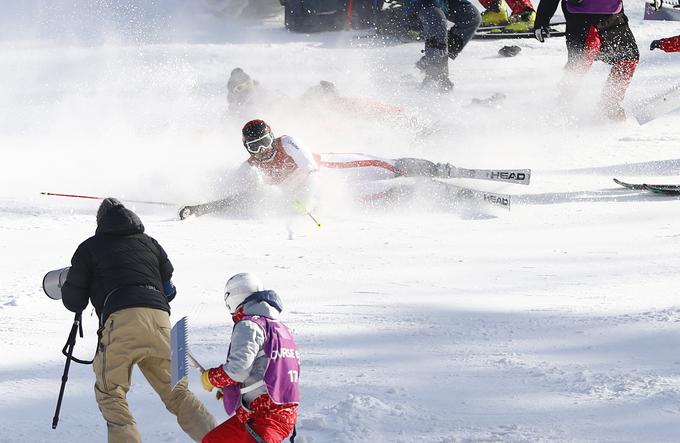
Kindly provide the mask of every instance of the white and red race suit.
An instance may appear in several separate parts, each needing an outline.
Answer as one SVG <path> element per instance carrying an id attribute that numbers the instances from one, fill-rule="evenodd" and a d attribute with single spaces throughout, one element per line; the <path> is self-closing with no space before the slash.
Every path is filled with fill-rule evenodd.
<path id="1" fill-rule="evenodd" d="M 292 137 L 285 135 L 274 140 L 275 153 L 273 157 L 265 161 L 261 161 L 252 156 L 245 162 L 250 166 L 256 168 L 262 173 L 266 184 L 279 185 L 301 182 L 313 172 L 321 170 L 331 170 L 342 172 L 345 177 L 360 180 L 377 180 L 397 177 L 401 175 L 395 166 L 394 160 L 358 153 L 312 153 L 302 144 Z"/>
<path id="2" fill-rule="evenodd" d="M 271 158 L 263 161 L 258 160 L 252 155 L 245 163 L 255 168 L 262 173 L 265 183 L 271 185 L 296 185 L 301 184 L 314 172 L 318 171 L 319 168 L 315 159 L 311 152 L 293 138 L 286 135 L 276 138 L 273 142 L 276 151 Z"/>
<path id="3" fill-rule="evenodd" d="M 240 173 L 244 175 L 248 169 L 254 168 L 259 172 L 264 184 L 280 186 L 297 191 L 306 187 L 311 188 L 315 186 L 311 183 L 318 172 L 325 179 L 341 181 L 350 188 L 362 199 L 369 199 L 378 198 L 392 186 L 385 180 L 402 176 L 395 164 L 395 160 L 382 158 L 360 153 L 313 153 L 297 140 L 292 137 L 284 135 L 274 140 L 275 153 L 269 160 L 261 161 L 252 156 L 242 165 Z"/>

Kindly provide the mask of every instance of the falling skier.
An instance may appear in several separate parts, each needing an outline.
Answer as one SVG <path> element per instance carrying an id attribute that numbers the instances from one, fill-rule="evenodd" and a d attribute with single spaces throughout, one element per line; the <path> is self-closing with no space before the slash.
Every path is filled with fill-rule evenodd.
<path id="1" fill-rule="evenodd" d="M 282 309 L 282 301 L 275 291 L 264 289 L 263 284 L 254 274 L 240 273 L 231 277 L 225 285 L 224 300 L 234 323 L 226 364 L 202 372 L 201 382 L 205 390 L 221 389 L 217 396 L 222 398 L 226 412 L 233 416 L 203 437 L 202 443 L 259 442 L 276 443 L 294 433 L 299 401 L 300 358 L 296 343 L 289 329 L 278 320 Z"/>
<path id="2" fill-rule="evenodd" d="M 659 49 L 665 52 L 680 52 L 680 35 L 677 36 L 653 40 L 650 45 L 650 50 Z"/>
<path id="3" fill-rule="evenodd" d="M 595 60 L 601 60 L 611 65 L 611 70 L 602 94 L 599 109 L 608 119 L 622 121 L 627 118 L 622 103 L 627 89 L 631 81 L 639 59 L 639 53 L 636 41 L 628 25 L 628 19 L 623 10 L 622 0 L 562 0 L 562 7 L 566 22 L 566 41 L 568 56 L 562 87 L 562 96 L 567 97 L 572 96 L 575 91 L 579 78 L 586 74 Z M 545 38 L 550 36 L 549 23 L 558 6 L 559 0 L 544 0 L 539 3 L 534 28 L 534 33 L 537 40 L 543 43 Z"/>
<path id="4" fill-rule="evenodd" d="M 387 159 L 359 153 L 312 153 L 299 141 L 287 135 L 275 137 L 270 126 L 263 120 L 253 120 L 246 123 L 242 130 L 242 142 L 250 156 L 237 171 L 234 184 L 245 191 L 239 191 L 224 199 L 200 205 L 182 207 L 179 218 L 184 219 L 192 215 L 200 215 L 238 205 L 252 199 L 252 191 L 270 185 L 284 191 L 275 194 L 289 200 L 293 207 L 295 202 L 313 203 L 320 171 L 326 176 L 341 173 L 343 182 L 350 186 L 354 185 L 361 201 L 366 202 L 389 199 L 396 187 L 388 180 L 402 177 L 451 178 L 465 178 L 482 179 L 521 184 L 530 184 L 530 169 L 496 170 L 479 170 L 460 168 L 447 163 L 435 163 L 424 159 L 412 158 Z"/>

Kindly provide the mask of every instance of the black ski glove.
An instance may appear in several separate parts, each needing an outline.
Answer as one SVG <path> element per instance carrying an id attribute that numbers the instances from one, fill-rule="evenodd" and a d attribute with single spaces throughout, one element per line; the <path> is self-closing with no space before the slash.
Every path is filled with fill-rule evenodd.
<path id="1" fill-rule="evenodd" d="M 650 45 L 650 50 L 659 49 L 661 48 L 661 40 L 659 39 L 657 40 L 653 40 Z"/>
<path id="2" fill-rule="evenodd" d="M 542 26 L 534 29 L 534 35 L 536 39 L 537 40 L 542 43 L 546 40 L 545 39 L 550 37 L 550 31 L 548 27 L 546 26 Z"/>

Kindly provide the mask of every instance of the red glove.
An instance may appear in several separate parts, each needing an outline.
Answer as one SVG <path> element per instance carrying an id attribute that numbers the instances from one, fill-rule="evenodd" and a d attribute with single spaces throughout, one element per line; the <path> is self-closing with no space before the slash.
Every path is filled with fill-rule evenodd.
<path id="1" fill-rule="evenodd" d="M 232 385 L 238 384 L 238 382 L 227 375 L 226 371 L 221 366 L 207 370 L 208 375 L 208 379 L 213 386 L 217 388 L 225 388 Z"/>
<path id="2" fill-rule="evenodd" d="M 201 376 L 201 382 L 203 387 L 208 391 L 212 391 L 213 388 L 224 388 L 238 383 L 238 382 L 230 378 L 221 366 L 216 368 L 212 368 L 203 372 Z"/>

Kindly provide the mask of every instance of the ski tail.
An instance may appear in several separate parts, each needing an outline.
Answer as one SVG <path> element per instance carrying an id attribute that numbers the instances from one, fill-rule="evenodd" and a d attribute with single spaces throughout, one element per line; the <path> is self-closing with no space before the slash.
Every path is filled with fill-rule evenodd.
<path id="1" fill-rule="evenodd" d="M 456 178 L 466 178 L 505 182 L 510 183 L 526 185 L 530 185 L 531 173 L 531 169 L 469 169 L 456 167 L 452 172 L 451 177 Z"/>
<path id="2" fill-rule="evenodd" d="M 511 196 L 507 194 L 503 194 L 469 188 L 456 185 L 440 181 L 435 181 L 441 186 L 444 191 L 444 196 L 448 200 L 464 200 L 480 202 L 509 211 L 511 208 Z"/>
<path id="3" fill-rule="evenodd" d="M 645 185 L 646 189 L 654 193 L 666 195 L 680 195 L 680 185 Z"/>
<path id="4" fill-rule="evenodd" d="M 633 184 L 621 181 L 616 178 L 612 179 L 615 183 L 628 189 L 635 190 L 646 190 L 646 185 L 644 184 Z"/>
<path id="5" fill-rule="evenodd" d="M 614 178 L 614 182 L 628 189 L 633 190 L 638 190 L 649 191 L 657 194 L 670 195 L 680 195 L 680 185 L 674 184 L 649 184 L 627 183 Z"/>

